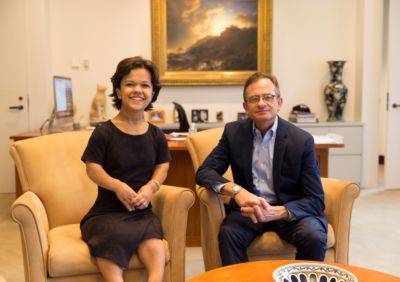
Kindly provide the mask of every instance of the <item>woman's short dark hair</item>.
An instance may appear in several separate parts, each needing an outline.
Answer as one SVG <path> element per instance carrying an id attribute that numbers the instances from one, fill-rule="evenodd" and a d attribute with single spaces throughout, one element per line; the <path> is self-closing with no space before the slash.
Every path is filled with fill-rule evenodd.
<path id="1" fill-rule="evenodd" d="M 264 78 L 268 79 L 272 82 L 275 87 L 275 95 L 278 97 L 280 97 L 280 91 L 279 84 L 277 79 L 274 75 L 262 72 L 256 72 L 247 79 L 244 86 L 243 95 L 244 102 L 248 102 L 246 100 L 246 93 L 247 89 L 251 84 L 255 83 L 259 80 Z"/>
<path id="2" fill-rule="evenodd" d="M 153 109 L 152 103 L 156 101 L 161 88 L 159 77 L 159 72 L 157 67 L 152 61 L 144 59 L 140 56 L 136 56 L 123 59 L 118 64 L 114 75 L 110 78 L 113 86 L 113 92 L 109 96 L 113 98 L 113 105 L 116 109 L 120 110 L 122 102 L 118 97 L 116 90 L 117 88 L 120 89 L 122 80 L 125 76 L 129 74 L 131 70 L 143 68 L 149 71 L 151 76 L 151 80 L 153 91 L 153 96 L 151 102 L 144 110 L 147 111 Z"/>

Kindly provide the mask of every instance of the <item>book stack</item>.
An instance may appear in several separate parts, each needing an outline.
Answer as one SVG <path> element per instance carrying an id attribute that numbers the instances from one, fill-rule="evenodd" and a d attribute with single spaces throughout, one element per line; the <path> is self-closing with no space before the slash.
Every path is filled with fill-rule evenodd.
<path id="1" fill-rule="evenodd" d="M 317 121 L 317 119 L 315 113 L 308 112 L 304 112 L 292 111 L 289 116 L 289 121 L 297 123 L 316 123 Z"/>

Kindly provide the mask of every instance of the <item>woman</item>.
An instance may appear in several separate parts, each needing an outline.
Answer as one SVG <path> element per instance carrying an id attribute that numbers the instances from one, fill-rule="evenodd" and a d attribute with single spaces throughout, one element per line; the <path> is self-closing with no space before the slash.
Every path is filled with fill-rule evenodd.
<path id="1" fill-rule="evenodd" d="M 103 123 L 94 130 L 82 158 L 86 165 L 87 174 L 98 186 L 98 196 L 93 206 L 81 222 L 82 237 L 89 246 L 91 255 L 95 257 L 100 270 L 106 282 L 123 281 L 123 269 L 126 269 L 134 251 L 149 272 L 148 281 L 162 281 L 165 263 L 165 255 L 163 246 L 161 225 L 158 219 L 151 211 L 150 202 L 153 194 L 159 189 L 160 185 L 166 178 L 170 159 L 167 142 L 162 131 L 153 125 L 146 122 L 144 118 L 144 111 L 152 109 L 152 102 L 155 102 L 161 88 L 157 68 L 151 61 L 145 60 L 140 57 L 123 59 L 118 65 L 115 73 L 111 79 L 113 86 L 113 106 L 120 111 L 114 118 Z"/>

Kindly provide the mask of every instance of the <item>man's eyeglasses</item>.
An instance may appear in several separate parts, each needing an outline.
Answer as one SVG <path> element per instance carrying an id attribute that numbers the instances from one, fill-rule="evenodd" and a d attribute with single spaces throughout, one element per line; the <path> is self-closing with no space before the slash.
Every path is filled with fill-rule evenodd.
<path id="1" fill-rule="evenodd" d="M 265 102 L 268 103 L 272 104 L 274 102 L 276 95 L 270 94 L 267 94 L 263 95 L 258 95 L 250 96 L 247 100 L 247 102 L 252 104 L 259 103 L 261 99 Z"/>

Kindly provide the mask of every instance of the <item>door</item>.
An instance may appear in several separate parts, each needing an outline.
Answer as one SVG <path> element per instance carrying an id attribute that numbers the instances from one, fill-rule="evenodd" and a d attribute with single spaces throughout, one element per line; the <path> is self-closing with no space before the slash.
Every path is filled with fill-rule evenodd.
<path id="1" fill-rule="evenodd" d="M 1 99 L 0 114 L 0 179 L 0 193 L 6 193 L 15 192 L 14 164 L 9 152 L 9 148 L 12 142 L 8 137 L 16 133 L 28 130 L 27 70 L 26 19 L 26 0 L 0 0 L 0 60 L 1 64 L 0 71 L 0 95 Z"/>
<path id="2" fill-rule="evenodd" d="M 389 93 L 387 124 L 387 141 L 385 159 L 385 188 L 392 189 L 400 188 L 400 108 L 400 30 L 400 1 L 396 0 L 391 0 L 389 6 L 388 42 L 388 60 L 389 64 L 388 79 L 389 83 L 388 87 Z"/>

